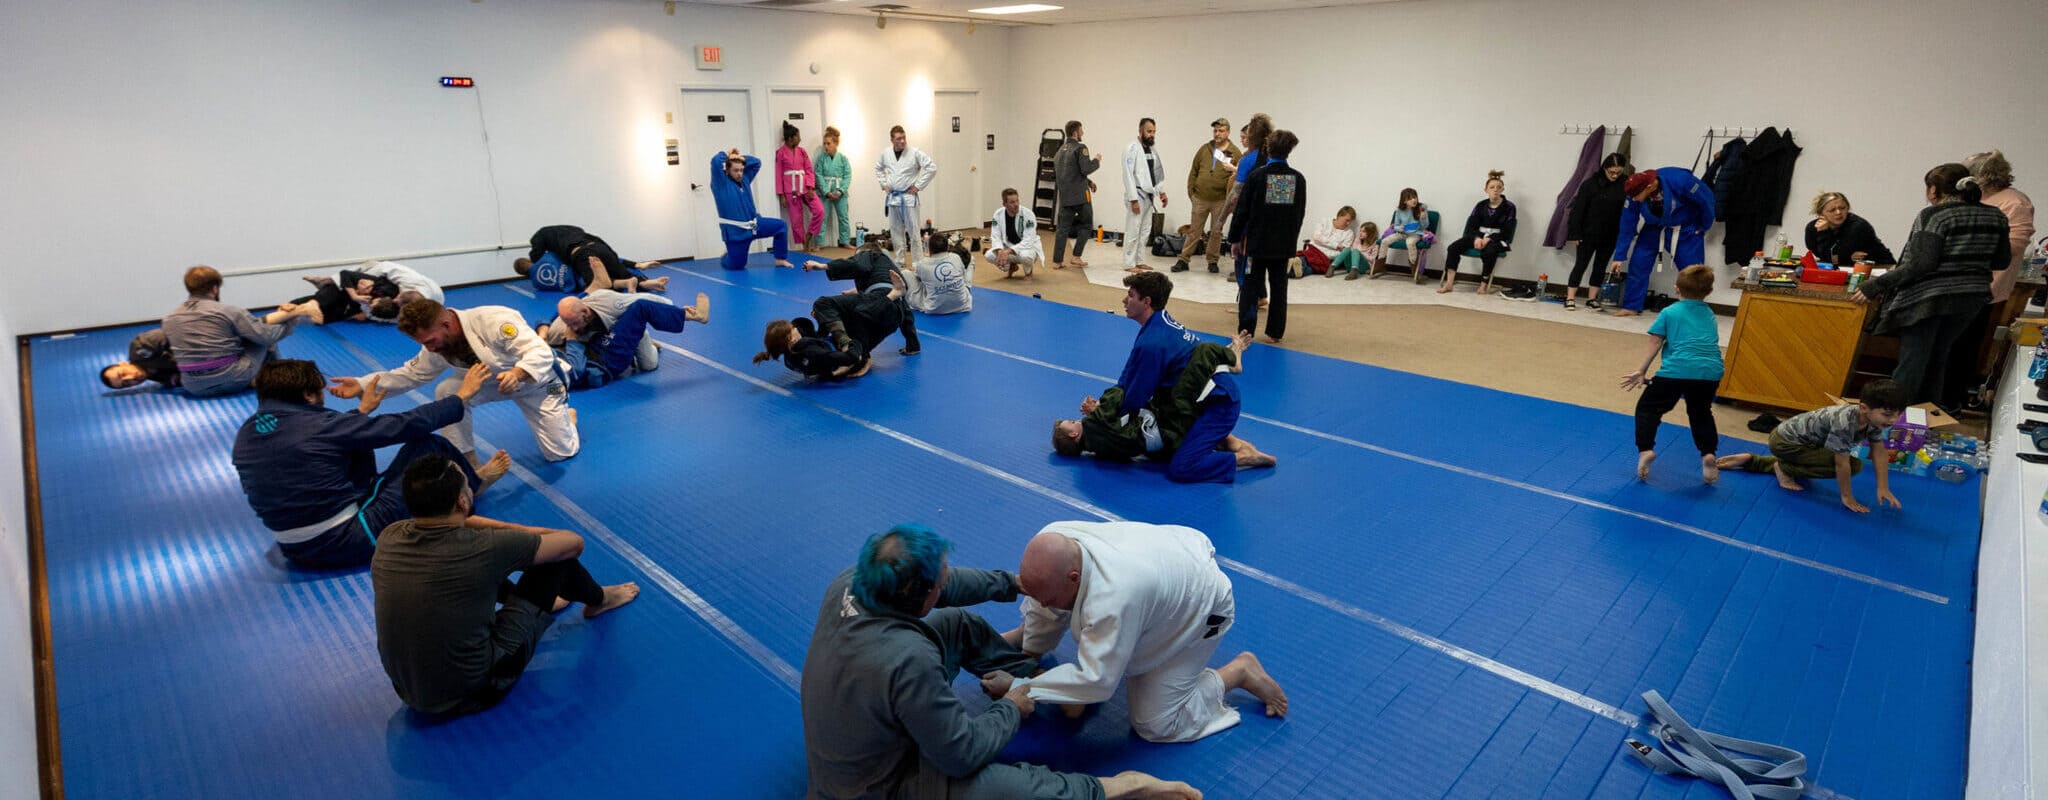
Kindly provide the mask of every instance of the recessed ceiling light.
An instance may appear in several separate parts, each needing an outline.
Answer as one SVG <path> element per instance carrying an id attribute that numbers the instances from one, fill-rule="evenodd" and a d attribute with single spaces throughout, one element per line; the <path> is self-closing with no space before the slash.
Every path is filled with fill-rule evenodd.
<path id="1" fill-rule="evenodd" d="M 1035 3 L 1022 4 L 972 9 L 969 13 L 1000 15 L 1031 13 L 1062 10 L 1062 6 Z"/>

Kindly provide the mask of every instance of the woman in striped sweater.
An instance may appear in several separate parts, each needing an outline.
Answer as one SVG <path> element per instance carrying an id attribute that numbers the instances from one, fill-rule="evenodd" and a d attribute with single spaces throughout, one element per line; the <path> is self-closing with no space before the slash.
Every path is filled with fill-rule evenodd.
<path id="1" fill-rule="evenodd" d="M 1863 284 L 1853 298 L 1862 303 L 1875 296 L 1885 299 L 1874 333 L 1899 337 L 1899 361 L 1892 378 L 1908 393 L 1910 404 L 1933 400 L 1944 381 L 1949 354 L 1957 338 L 1991 297 L 1992 273 L 2009 268 L 2011 261 L 2007 218 L 1998 209 L 1981 204 L 1982 190 L 1964 165 L 1951 163 L 1935 167 L 1924 176 L 1929 206 L 1919 214 L 1895 268 Z"/>

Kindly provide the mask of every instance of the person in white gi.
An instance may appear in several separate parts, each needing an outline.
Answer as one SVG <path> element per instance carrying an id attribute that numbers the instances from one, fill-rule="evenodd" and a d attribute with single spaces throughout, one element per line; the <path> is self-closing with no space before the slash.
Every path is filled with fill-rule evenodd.
<path id="1" fill-rule="evenodd" d="M 908 146 L 904 127 L 893 126 L 890 133 L 891 147 L 883 150 L 876 164 L 876 177 L 885 196 L 885 209 L 896 251 L 893 255 L 899 263 L 907 263 L 926 254 L 925 244 L 918 236 L 919 193 L 930 185 L 937 173 L 937 166 L 924 152 Z"/>
<path id="2" fill-rule="evenodd" d="M 633 302 L 652 302 L 673 305 L 672 301 L 663 296 L 644 293 L 622 293 L 609 290 L 587 292 L 583 297 L 566 296 L 558 301 L 556 319 L 543 325 L 535 332 L 552 346 L 560 346 L 571 338 L 582 339 L 595 328 L 590 324 L 593 316 L 602 323 L 602 330 L 609 331 L 617 327 L 619 318 Z M 650 336 L 641 339 L 634 358 L 633 369 L 638 372 L 654 371 L 659 365 L 659 349 L 654 338 Z"/>
<path id="3" fill-rule="evenodd" d="M 404 292 L 413 292 L 420 298 L 446 304 L 445 295 L 441 286 L 421 273 L 405 265 L 396 262 L 368 260 L 357 270 L 366 275 L 390 280 L 400 288 L 402 298 Z"/>
<path id="4" fill-rule="evenodd" d="M 924 314 L 951 314 L 972 311 L 972 296 L 969 288 L 973 280 L 973 265 L 965 262 L 961 255 L 945 248 L 944 234 L 934 234 L 928 246 L 933 254 L 917 261 L 909 269 L 899 269 L 905 284 L 904 301 L 913 309 Z"/>
<path id="5" fill-rule="evenodd" d="M 1155 207 L 1163 209 L 1169 200 L 1163 189 L 1164 175 L 1163 165 L 1154 147 L 1156 124 L 1152 118 L 1140 120 L 1138 139 L 1127 146 L 1123 161 L 1124 194 L 1128 213 L 1123 242 L 1125 267 L 1128 272 L 1149 271 L 1149 267 L 1142 260 Z"/>
<path id="6" fill-rule="evenodd" d="M 1006 278 L 1016 277 L 1020 270 L 1023 276 L 1031 276 L 1036 263 L 1042 259 L 1042 244 L 1036 232 L 1035 215 L 1022 213 L 1019 192 L 1013 188 L 1005 188 L 1001 194 L 1002 204 L 992 215 L 989 248 L 984 254 L 985 261 L 1003 271 Z"/>
<path id="7" fill-rule="evenodd" d="M 1263 702 L 1267 716 L 1285 716 L 1289 704 L 1284 692 L 1250 651 L 1239 654 L 1220 670 L 1207 665 L 1235 616 L 1232 584 L 1216 563 L 1213 544 L 1201 531 L 1179 526 L 1124 522 L 1069 522 L 1050 523 L 1027 545 L 1018 577 L 1025 599 L 1022 626 L 1004 635 L 1029 655 L 1042 655 L 1055 647 L 1064 631 L 1072 631 L 1077 650 L 1075 660 L 1023 680 L 1033 701 L 1073 706 L 1104 702 L 1128 678 L 1129 717 L 1137 734 L 1151 742 L 1184 742 L 1200 739 L 1238 724 L 1239 712 L 1223 700 L 1229 690 L 1244 689 Z M 1015 683 L 994 671 L 983 678 L 984 691 L 1009 690 Z"/>
<path id="8" fill-rule="evenodd" d="M 334 378 L 329 393 L 346 400 L 361 395 L 363 385 L 374 377 L 384 391 L 403 392 L 425 384 L 456 366 L 464 369 L 479 362 L 491 369 L 496 379 L 469 400 L 470 407 L 503 400 L 515 402 L 532 429 L 544 459 L 554 462 L 576 456 L 581 442 L 568 401 L 568 386 L 554 351 L 513 309 L 501 306 L 482 306 L 458 310 L 424 298 L 407 305 L 399 317 L 399 330 L 423 346 L 420 352 L 400 367 L 357 378 Z M 474 462 L 473 415 L 465 414 L 459 422 L 441 430 L 441 434 Z M 436 399 L 453 394 L 460 385 L 460 371 L 435 386 Z"/>

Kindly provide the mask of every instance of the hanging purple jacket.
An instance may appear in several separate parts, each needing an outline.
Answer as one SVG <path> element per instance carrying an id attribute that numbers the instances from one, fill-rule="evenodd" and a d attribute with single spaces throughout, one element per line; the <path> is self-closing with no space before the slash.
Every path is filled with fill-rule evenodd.
<path id="1" fill-rule="evenodd" d="M 1595 128 L 1583 145 L 1577 166 L 1558 197 L 1557 207 L 1550 219 L 1543 242 L 1544 246 L 1562 249 L 1567 241 L 1571 206 L 1581 185 L 1595 172 L 1601 169 L 1606 131 L 1604 125 Z"/>

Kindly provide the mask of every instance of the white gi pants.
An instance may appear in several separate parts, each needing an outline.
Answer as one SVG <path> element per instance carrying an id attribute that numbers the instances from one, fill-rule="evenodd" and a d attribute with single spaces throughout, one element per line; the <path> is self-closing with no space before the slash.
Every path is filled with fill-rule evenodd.
<path id="1" fill-rule="evenodd" d="M 570 414 L 567 388 L 557 371 L 551 370 L 536 381 L 522 384 L 516 391 L 508 395 L 499 392 L 495 378 L 487 380 L 483 387 L 467 404 L 471 409 L 489 403 L 509 400 L 519 407 L 534 435 L 543 457 L 549 461 L 560 461 L 575 456 L 580 449 L 580 436 Z M 463 453 L 475 454 L 473 411 L 465 414 L 461 420 L 441 430 L 440 434 Z M 460 372 L 440 382 L 435 388 L 436 399 L 454 395 L 462 382 Z"/>
<path id="2" fill-rule="evenodd" d="M 904 195 L 904 205 L 886 205 L 886 212 L 899 264 L 909 264 L 926 256 L 926 245 L 919 233 L 919 209 L 917 195 Z M 902 255 L 906 249 L 910 252 L 908 256 Z M 891 200 L 897 199 L 892 195 Z"/>
<path id="3" fill-rule="evenodd" d="M 1130 203 L 1126 202 L 1127 221 L 1124 230 L 1123 252 L 1125 268 L 1135 267 L 1142 263 L 1154 209 L 1156 197 L 1148 195 L 1138 201 L 1139 209 L 1138 213 L 1130 213 Z"/>
<path id="4" fill-rule="evenodd" d="M 1194 741 L 1230 728 L 1240 721 L 1239 711 L 1224 702 L 1225 689 L 1218 673 L 1207 666 L 1225 634 L 1234 622 L 1234 597 L 1226 594 L 1210 613 L 1230 619 L 1215 635 L 1200 639 L 1155 668 L 1141 675 L 1127 675 L 1129 714 L 1134 730 L 1147 741 L 1166 743 Z"/>

